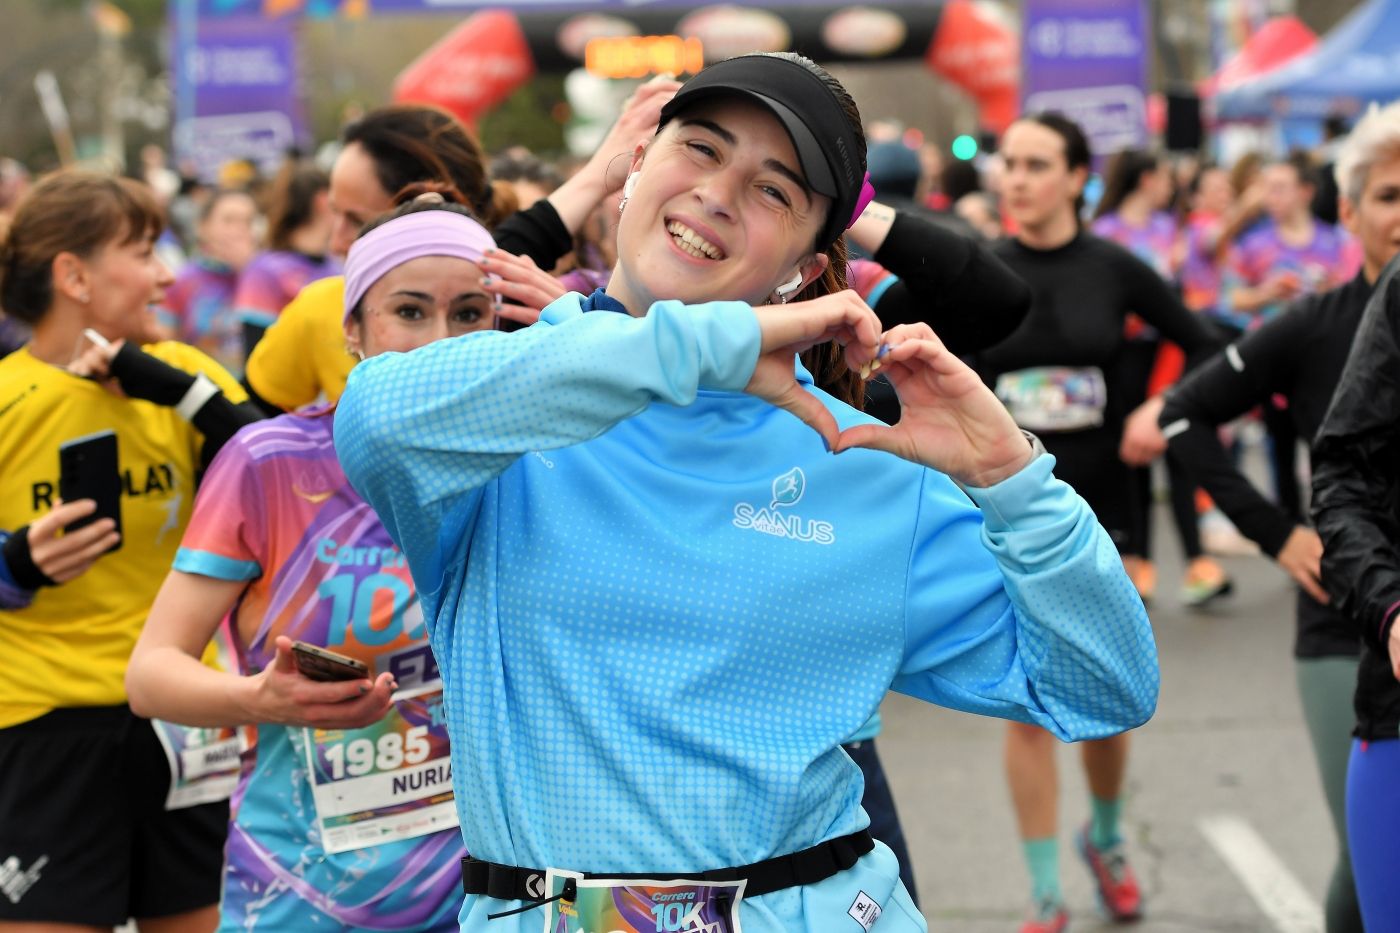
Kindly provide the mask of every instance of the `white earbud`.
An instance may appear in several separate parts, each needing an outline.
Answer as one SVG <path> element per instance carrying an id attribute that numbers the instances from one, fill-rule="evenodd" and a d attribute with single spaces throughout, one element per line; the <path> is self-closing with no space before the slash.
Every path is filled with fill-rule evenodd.
<path id="1" fill-rule="evenodd" d="M 799 270 L 792 279 L 775 289 L 775 293 L 780 296 L 786 296 L 798 290 L 802 284 L 803 278 L 803 273 Z"/>
<path id="2" fill-rule="evenodd" d="M 631 172 L 626 179 L 622 191 L 622 195 L 624 199 L 629 199 L 634 194 L 638 179 L 639 172 Z"/>

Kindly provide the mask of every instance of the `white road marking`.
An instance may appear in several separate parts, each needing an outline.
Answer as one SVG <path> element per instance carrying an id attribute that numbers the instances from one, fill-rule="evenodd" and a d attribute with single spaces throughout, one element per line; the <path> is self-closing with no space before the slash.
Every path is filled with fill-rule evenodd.
<path id="1" fill-rule="evenodd" d="M 1322 933 L 1324 926 L 1323 913 L 1320 906 L 1247 821 L 1234 815 L 1214 815 L 1201 818 L 1197 827 L 1240 881 L 1261 910 L 1279 933 Z"/>

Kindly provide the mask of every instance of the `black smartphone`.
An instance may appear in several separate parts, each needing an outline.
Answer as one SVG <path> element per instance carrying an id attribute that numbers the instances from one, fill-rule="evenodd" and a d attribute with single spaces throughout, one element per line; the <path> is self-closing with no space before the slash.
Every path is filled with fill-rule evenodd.
<path id="1" fill-rule="evenodd" d="M 325 682 L 352 680 L 369 678 L 369 670 L 366 664 L 358 660 L 321 647 L 296 640 L 293 644 L 293 657 L 299 672 L 309 679 Z"/>
<path id="2" fill-rule="evenodd" d="M 98 507 L 92 514 L 68 524 L 64 531 L 73 532 L 102 518 L 112 518 L 118 533 L 122 532 L 121 509 L 121 479 L 118 466 L 118 452 L 117 437 L 113 431 L 108 430 L 65 441 L 59 448 L 60 471 L 59 494 L 65 503 L 85 499 L 93 499 Z M 112 550 L 120 549 L 123 539 L 119 538 Z"/>

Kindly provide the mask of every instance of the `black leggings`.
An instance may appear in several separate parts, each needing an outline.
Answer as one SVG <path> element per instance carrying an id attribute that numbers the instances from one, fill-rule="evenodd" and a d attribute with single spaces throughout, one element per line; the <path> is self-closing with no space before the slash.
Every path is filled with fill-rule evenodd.
<path id="1" fill-rule="evenodd" d="M 1166 460 L 1170 509 L 1186 558 L 1193 560 L 1203 555 L 1196 504 L 1196 485 L 1175 457 L 1169 453 Z M 1125 552 L 1150 559 L 1152 538 L 1152 475 L 1150 467 L 1133 469 L 1134 479 L 1134 518 L 1133 535 L 1130 546 Z"/>
<path id="2" fill-rule="evenodd" d="M 1120 552 L 1126 554 L 1132 554 L 1135 508 L 1134 479 L 1130 470 L 1117 455 L 1122 426 L 1115 424 L 1077 432 L 1057 433 L 1044 432 L 1040 436 L 1048 452 L 1056 458 L 1055 475 L 1068 484 L 1085 500 Z"/>
<path id="3" fill-rule="evenodd" d="M 1167 461 L 1169 498 L 1173 520 L 1186 558 L 1191 561 L 1203 554 L 1195 504 L 1196 485 L 1184 469 L 1169 455 Z M 1121 383 L 1126 411 L 1131 411 L 1146 400 L 1148 387 L 1160 344 L 1156 341 L 1135 340 L 1126 342 L 1122 350 Z M 1132 468 L 1132 516 L 1128 544 L 1120 549 L 1123 553 L 1150 559 L 1152 551 L 1152 508 L 1153 504 L 1151 467 Z"/>

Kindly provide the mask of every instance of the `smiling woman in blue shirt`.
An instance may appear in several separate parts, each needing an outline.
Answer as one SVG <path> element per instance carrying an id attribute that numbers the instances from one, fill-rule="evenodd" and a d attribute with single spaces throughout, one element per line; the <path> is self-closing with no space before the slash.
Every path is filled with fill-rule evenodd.
<path id="1" fill-rule="evenodd" d="M 534 326 L 512 333 L 481 333 L 356 366 L 337 414 L 336 447 L 350 480 L 376 510 L 410 563 L 444 685 L 460 820 L 467 851 L 462 930 L 534 933 L 546 912 L 569 930 L 606 895 L 638 930 L 680 901 L 711 930 L 826 930 L 841 915 L 894 932 L 926 929 L 899 880 L 896 859 L 867 834 L 859 770 L 841 748 L 891 688 L 950 708 L 1035 722 L 1068 739 L 1107 735 L 1141 724 L 1155 709 L 1159 670 L 1147 617 L 1104 530 L 982 382 L 921 323 L 887 330 L 845 283 L 844 231 L 864 205 L 864 143 L 854 102 L 831 76 L 798 55 L 753 55 L 715 64 L 691 80 L 663 110 L 658 135 L 633 154 L 618 235 L 619 260 L 606 291 L 557 299 Z M 900 394 L 902 421 L 886 427 L 817 388 L 798 354 L 834 359 L 852 388 L 879 364 Z"/>

